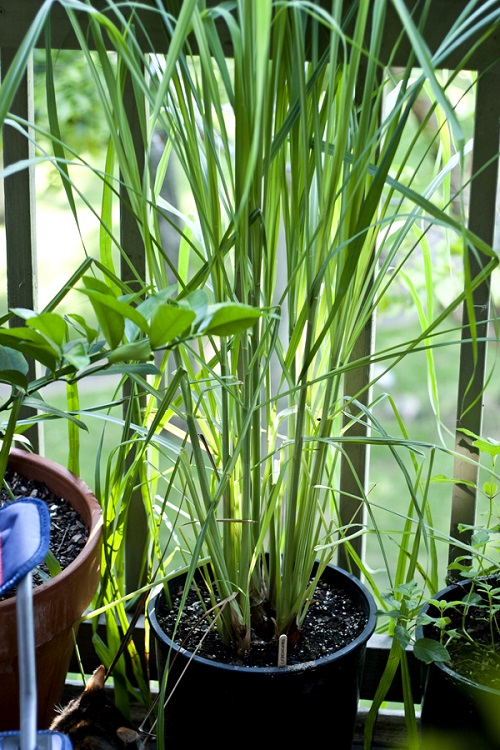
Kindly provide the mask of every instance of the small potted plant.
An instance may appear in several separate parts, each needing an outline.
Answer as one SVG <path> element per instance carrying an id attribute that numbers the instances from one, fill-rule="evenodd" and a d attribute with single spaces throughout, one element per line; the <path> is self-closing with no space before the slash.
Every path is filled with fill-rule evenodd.
<path id="1" fill-rule="evenodd" d="M 422 692 L 421 727 L 423 746 L 431 748 L 452 743 L 455 748 L 479 747 L 492 750 L 498 746 L 498 718 L 500 707 L 500 582 L 498 559 L 499 517 L 494 504 L 498 491 L 495 463 L 500 451 L 500 445 L 496 440 L 480 438 L 467 430 L 460 430 L 467 434 L 478 454 L 490 457 L 489 477 L 482 487 L 486 508 L 486 523 L 472 527 L 464 525 L 458 530 L 469 533 L 470 542 L 453 540 L 462 547 L 462 553 L 448 567 L 448 585 L 430 596 L 416 580 L 401 584 L 385 597 L 388 609 L 378 612 L 380 616 L 390 617 L 394 625 L 394 654 L 411 648 L 414 655 L 422 664 L 421 688 Z M 411 687 L 408 683 L 405 688 L 412 704 Z M 456 481 L 440 476 L 434 481 Z"/>
<path id="2" fill-rule="evenodd" d="M 472 526 L 463 526 L 460 530 L 471 534 L 470 544 L 464 544 L 463 554 L 449 565 L 449 585 L 437 593 L 425 603 L 418 615 L 417 640 L 417 656 L 427 662 L 422 703 L 422 730 L 429 742 L 451 737 L 462 746 L 493 749 L 498 747 L 500 703 L 500 580 L 498 551 L 499 547 L 500 519 L 495 504 L 498 493 L 498 476 L 495 469 L 496 460 L 500 452 L 500 444 L 491 438 L 485 439 L 464 430 L 481 456 L 490 456 L 489 479 L 482 484 L 483 495 L 486 502 L 485 523 Z M 425 650 L 418 650 L 423 645 Z"/>

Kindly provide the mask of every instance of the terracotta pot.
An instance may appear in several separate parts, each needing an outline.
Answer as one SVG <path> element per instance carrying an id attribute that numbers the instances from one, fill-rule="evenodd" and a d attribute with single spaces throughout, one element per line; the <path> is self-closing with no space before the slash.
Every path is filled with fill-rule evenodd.
<path id="1" fill-rule="evenodd" d="M 333 653 L 309 662 L 286 667 L 254 667 L 229 665 L 193 654 L 172 641 L 161 628 L 157 615 L 165 602 L 163 586 L 150 598 L 148 616 L 154 636 L 159 676 L 163 673 L 166 663 L 171 659 L 167 684 L 169 699 L 164 713 L 165 747 L 182 747 L 187 736 L 193 745 L 206 744 L 207 738 L 223 747 L 250 746 L 293 748 L 308 737 L 314 747 L 333 747 L 337 750 L 351 750 L 357 712 L 367 642 L 376 627 L 375 603 L 370 593 L 360 581 L 342 569 L 329 565 L 322 577 L 341 590 L 360 606 L 366 617 L 364 629 L 350 644 Z M 172 592 L 182 581 L 182 577 L 169 582 Z"/>
<path id="2" fill-rule="evenodd" d="M 54 709 L 61 697 L 73 649 L 73 630 L 77 631 L 77 622 L 94 597 L 98 586 L 100 571 L 100 551 L 102 532 L 102 511 L 94 495 L 84 482 L 59 464 L 19 449 L 13 449 L 10 456 L 8 467 L 15 470 L 27 479 L 35 479 L 44 483 L 56 494 L 66 499 L 79 514 L 90 530 L 86 545 L 75 560 L 55 578 L 33 589 L 33 602 L 36 656 L 38 708 L 38 729 L 47 728 L 54 714 Z M 19 730 L 19 705 L 18 660 L 16 621 L 16 599 L 12 598 L 0 603 L 0 731 Z"/>

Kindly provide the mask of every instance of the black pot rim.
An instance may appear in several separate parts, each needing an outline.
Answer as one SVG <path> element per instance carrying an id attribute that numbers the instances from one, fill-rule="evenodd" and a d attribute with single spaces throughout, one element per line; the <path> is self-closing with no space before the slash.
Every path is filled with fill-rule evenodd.
<path id="1" fill-rule="evenodd" d="M 432 665 L 443 672 L 455 681 L 460 683 L 467 687 L 496 696 L 500 697 L 500 690 L 488 687 L 463 676 L 442 662 L 433 662 Z M 471 579 L 461 579 L 443 588 L 432 597 L 437 600 L 441 599 L 445 599 L 454 592 L 462 588 L 465 594 L 473 582 Z M 493 580 L 500 581 L 500 575 L 492 575 L 482 577 L 475 580 L 482 581 Z M 424 631 L 426 626 L 418 625 L 415 632 L 416 638 L 424 637 Z M 425 603 L 420 610 L 421 614 L 426 613 L 433 605 L 429 603 Z M 425 637 L 431 637 L 428 633 Z"/>
<path id="2" fill-rule="evenodd" d="M 328 569 L 342 576 L 347 583 L 346 587 L 354 590 L 366 600 L 367 621 L 362 631 L 351 643 L 336 651 L 312 661 L 305 662 L 284 667 L 254 667 L 243 665 L 234 665 L 206 658 L 181 647 L 170 639 L 161 628 L 157 616 L 157 611 L 164 601 L 165 595 L 162 583 L 152 591 L 148 605 L 148 620 L 155 636 L 158 640 L 163 642 L 175 652 L 180 652 L 188 659 L 192 658 L 201 665 L 229 671 L 242 671 L 258 674 L 266 673 L 271 674 L 283 674 L 287 672 L 297 672 L 318 667 L 329 662 L 339 659 L 364 646 L 374 632 L 377 623 L 376 606 L 372 594 L 360 580 L 348 572 L 329 563 Z"/>

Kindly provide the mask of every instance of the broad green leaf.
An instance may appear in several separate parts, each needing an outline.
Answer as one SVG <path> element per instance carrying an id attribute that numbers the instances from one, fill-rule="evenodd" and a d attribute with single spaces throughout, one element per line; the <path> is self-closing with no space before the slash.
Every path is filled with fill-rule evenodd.
<path id="1" fill-rule="evenodd" d="M 108 359 L 110 363 L 114 363 L 122 361 L 128 361 L 132 360 L 137 361 L 146 361 L 150 359 L 152 355 L 151 347 L 149 341 L 149 340 L 142 340 L 119 346 L 108 354 Z"/>
<path id="2" fill-rule="evenodd" d="M 395 610 L 387 610 L 389 611 L 382 610 L 378 610 L 376 614 L 379 616 L 389 617 L 390 618 L 396 620 L 400 618 L 402 614 L 401 610 L 397 609 L 393 609 Z"/>
<path id="3" fill-rule="evenodd" d="M 56 313 L 43 313 L 30 317 L 27 321 L 27 325 L 35 330 L 38 330 L 41 334 L 46 336 L 59 347 L 62 348 L 67 336 L 67 330 L 66 323 L 63 317 Z"/>
<path id="4" fill-rule="evenodd" d="M 109 316 L 120 321 L 117 328 L 116 333 L 121 330 L 119 341 L 123 335 L 125 320 L 129 320 L 133 323 L 146 335 L 148 327 L 146 319 L 130 304 L 118 299 L 112 294 L 107 294 L 93 290 L 79 290 L 88 296 L 102 327 L 103 323 L 101 316 Z"/>
<path id="5" fill-rule="evenodd" d="M 480 451 L 494 457 L 495 456 L 500 454 L 500 442 L 490 437 L 486 438 L 482 438 L 469 430 L 461 427 L 458 431 L 472 438 L 473 438 L 473 445 Z"/>
<path id="6" fill-rule="evenodd" d="M 102 375 L 133 374 L 145 376 L 148 375 L 159 375 L 160 371 L 153 363 L 139 363 L 135 364 L 121 363 L 111 365 L 101 372 Z"/>
<path id="7" fill-rule="evenodd" d="M 467 577 L 470 569 L 470 559 L 466 564 L 456 561 L 453 562 L 448 565 L 448 570 L 452 571 L 456 570 L 460 571 L 462 577 Z"/>
<path id="8" fill-rule="evenodd" d="M 87 350 L 82 341 L 74 341 L 67 344 L 64 349 L 64 359 L 77 370 L 82 369 L 90 364 L 90 358 Z"/>
<path id="9" fill-rule="evenodd" d="M 440 608 L 441 602 L 441 601 L 437 599 L 432 598 L 427 600 L 427 603 L 432 606 L 436 607 L 438 609 Z"/>
<path id="10" fill-rule="evenodd" d="M 168 302 L 173 301 L 175 293 L 177 289 L 176 285 L 171 285 L 160 290 L 156 293 L 149 296 L 144 300 L 138 304 L 136 310 L 149 322 L 157 309 Z M 126 334 L 129 341 L 132 341 L 135 337 L 139 335 L 139 331 L 138 327 L 134 332 L 130 326 L 126 328 Z"/>
<path id="11" fill-rule="evenodd" d="M 152 349 L 158 349 L 171 343 L 178 337 L 188 331 L 195 318 L 195 313 L 191 310 L 167 303 L 157 307 L 151 316 L 149 330 L 149 336 L 151 343 Z"/>
<path id="12" fill-rule="evenodd" d="M 436 618 L 430 616 L 427 612 L 422 612 L 424 613 L 419 613 L 416 620 L 416 624 L 419 625 L 424 625 L 436 622 Z"/>
<path id="13" fill-rule="evenodd" d="M 180 306 L 186 307 L 194 311 L 196 317 L 193 324 L 193 328 L 197 326 L 204 320 L 207 315 L 208 305 L 208 298 L 207 293 L 200 289 L 189 293 L 186 297 L 179 300 L 178 302 Z"/>
<path id="14" fill-rule="evenodd" d="M 114 290 L 103 281 L 95 277 L 91 276 L 83 276 L 82 279 L 86 289 L 95 291 L 99 292 L 103 294 L 108 294 L 113 297 L 117 298 Z"/>
<path id="15" fill-rule="evenodd" d="M 483 486 L 483 490 L 486 495 L 491 498 L 492 498 L 497 495 L 498 490 L 498 486 L 496 483 L 492 482 L 484 482 Z"/>
<path id="16" fill-rule="evenodd" d="M 18 316 L 20 318 L 26 321 L 32 318 L 37 316 L 36 312 L 28 308 L 15 307 L 11 308 L 11 312 Z"/>
<path id="17" fill-rule="evenodd" d="M 474 483 L 469 481 L 465 481 L 461 479 L 459 480 L 455 478 L 445 476 L 445 475 L 440 474 L 432 477 L 430 481 L 433 483 L 446 483 L 455 484 L 458 482 L 465 486 L 475 487 Z"/>
<path id="18" fill-rule="evenodd" d="M 4 374 L 9 371 L 17 373 L 21 379 L 28 374 L 28 364 L 24 356 L 18 351 L 6 346 L 0 346 L 0 374 Z M 24 382 L 27 382 L 26 378 L 24 377 Z"/>
<path id="19" fill-rule="evenodd" d="M 465 595 L 462 601 L 468 605 L 473 606 L 484 604 L 483 597 L 478 593 L 476 592 L 471 595 Z M 483 582 L 482 585 L 483 590 L 487 590 L 491 588 L 487 583 Z"/>
<path id="20" fill-rule="evenodd" d="M 95 313 L 103 334 L 110 348 L 114 349 L 121 343 L 124 332 L 124 322 L 123 315 L 118 313 L 107 305 L 102 303 L 102 299 L 105 295 L 97 292 L 86 290 L 80 290 L 84 293 L 87 294 L 94 309 Z"/>
<path id="21" fill-rule="evenodd" d="M 38 332 L 29 328 L 14 328 L 12 329 L 0 329 L 0 346 L 5 346 L 19 351 L 24 355 L 31 357 L 52 371 L 56 369 L 60 356 L 59 352 L 52 347 L 45 337 Z"/>
<path id="22" fill-rule="evenodd" d="M 487 438 L 474 441 L 474 446 L 478 448 L 481 452 L 489 455 L 494 457 L 500 454 L 500 443 L 492 438 Z"/>
<path id="23" fill-rule="evenodd" d="M 229 336 L 243 331 L 254 325 L 261 316 L 261 310 L 239 303 L 233 303 L 232 302 L 209 305 L 207 312 L 207 319 L 205 323 L 200 326 L 200 332 L 216 336 Z"/>
<path id="24" fill-rule="evenodd" d="M 480 529 L 475 531 L 471 538 L 471 543 L 475 548 L 480 547 L 488 543 L 490 539 L 490 533 L 485 529 Z"/>
<path id="25" fill-rule="evenodd" d="M 157 308 L 169 301 L 173 300 L 176 287 L 172 285 L 172 286 L 165 288 L 154 294 L 149 296 L 137 306 L 137 310 L 148 322 L 152 315 Z"/>
<path id="26" fill-rule="evenodd" d="M 76 314 L 68 314 L 67 318 L 75 323 L 77 330 L 85 335 L 88 342 L 91 343 L 97 338 L 97 330 L 94 328 L 89 326 L 87 322 L 83 316 Z"/>
<path id="27" fill-rule="evenodd" d="M 450 661 L 450 657 L 448 651 L 442 644 L 435 640 L 428 638 L 420 638 L 415 641 L 413 649 L 415 657 L 427 664 L 434 662 L 446 662 Z"/>
<path id="28" fill-rule="evenodd" d="M 436 628 L 441 629 L 445 628 L 450 622 L 450 617 L 433 617 L 425 613 L 420 613 L 417 618 L 417 624 L 420 625 L 432 624 L 436 626 Z"/>
<path id="29" fill-rule="evenodd" d="M 42 419 L 46 416 L 55 417 L 68 420 L 77 425 L 81 429 L 88 432 L 87 426 L 78 418 L 48 403 L 39 397 L 34 396 L 25 399 L 23 404 L 44 413 L 34 420 L 34 421 Z"/>
<path id="30" fill-rule="evenodd" d="M 23 391 L 27 389 L 29 384 L 29 380 L 23 374 L 16 370 L 8 370 L 0 369 L 0 381 Z"/>
<path id="31" fill-rule="evenodd" d="M 398 641 L 402 649 L 406 649 L 409 644 L 411 640 L 410 632 L 400 624 L 396 624 L 394 630 L 394 634 Z"/>
<path id="32" fill-rule="evenodd" d="M 397 586 L 394 590 L 399 593 L 403 594 L 406 598 L 410 597 L 414 595 L 418 589 L 418 583 L 415 581 L 408 581 L 410 582 L 403 583 Z"/>

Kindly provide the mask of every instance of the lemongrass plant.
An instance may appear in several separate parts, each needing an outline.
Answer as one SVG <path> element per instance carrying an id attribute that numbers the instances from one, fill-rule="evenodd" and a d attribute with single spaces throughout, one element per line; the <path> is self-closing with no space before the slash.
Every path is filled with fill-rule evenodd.
<path id="1" fill-rule="evenodd" d="M 182 383 L 190 447 L 182 454 L 187 506 L 200 533 L 191 552 L 195 563 L 202 553 L 208 555 L 216 599 L 229 602 L 221 616 L 221 637 L 238 651 L 250 650 L 253 627 L 269 619 L 272 638 L 284 634 L 295 644 L 317 581 L 339 545 L 362 531 L 362 523 L 339 523 L 339 462 L 350 439 L 347 428 L 370 380 L 358 392 L 346 391 L 346 376 L 377 361 L 385 371 L 420 345 L 432 349 L 435 330 L 470 293 L 479 279 L 466 278 L 466 293 L 433 316 L 431 269 L 426 279 L 428 310 L 424 313 L 415 294 L 415 309 L 421 314 L 422 332 L 416 340 L 407 341 L 403 330 L 399 345 L 390 352 L 357 353 L 356 346 L 378 307 L 390 299 L 391 286 L 410 275 L 414 255 L 426 252 L 426 234 L 432 224 L 442 225 L 465 246 L 480 250 L 491 258 L 486 274 L 497 264 L 491 250 L 466 231 L 464 217 L 452 215 L 449 192 L 450 173 L 465 157 L 466 148 L 456 114 L 434 72 L 440 56 L 430 61 L 418 32 L 402 3 L 394 3 L 416 51 L 396 80 L 390 65 L 380 63 L 380 48 L 387 3 L 239 3 L 234 17 L 224 16 L 234 55 L 228 63 L 215 22 L 227 10 L 220 6 L 211 13 L 193 4 L 190 27 L 199 56 L 192 59 L 186 45 L 167 85 L 164 73 L 157 76 L 158 93 L 163 93 L 169 140 L 189 185 L 196 218 L 195 232 L 186 224 L 184 239 L 199 270 L 196 279 L 210 285 L 216 299 L 236 299 L 260 306 L 269 313 L 236 341 L 176 352 L 177 363 L 189 373 Z M 415 187 L 415 168 L 409 168 L 411 155 L 423 133 L 423 126 L 409 135 L 412 104 L 427 85 L 458 155 L 443 164 L 422 194 Z M 360 478 L 359 501 L 366 500 Z M 424 71 L 411 71 L 419 63 Z"/>
<path id="2" fill-rule="evenodd" d="M 160 376 L 152 382 L 133 376 L 143 400 L 137 402 L 140 425 L 128 415 L 115 469 L 107 474 L 106 498 L 139 482 L 155 551 L 162 562 L 158 533 L 161 524 L 153 495 L 163 475 L 153 453 L 138 452 L 129 474 L 126 459 L 133 425 L 142 445 L 158 445 L 165 430 L 181 437 L 178 443 L 165 441 L 158 450 L 174 466 L 166 484 L 180 471 L 179 509 L 191 519 L 180 545 L 191 576 L 200 561 L 207 561 L 216 599 L 228 602 L 220 619 L 221 637 L 239 651 L 250 649 L 252 624 L 267 612 L 275 634 L 297 640 L 316 581 L 339 547 L 364 530 L 361 516 L 346 525 L 339 520 L 339 465 L 352 443 L 379 442 L 392 450 L 396 442 L 372 423 L 372 433 L 356 439 L 348 429 L 359 419 L 370 422 L 369 395 L 374 373 L 353 390 L 352 377 L 376 363 L 382 373 L 416 350 L 426 348 L 437 410 L 432 348 L 450 340 L 438 336 L 441 324 L 464 303 L 473 322 L 472 292 L 498 264 L 492 249 L 466 229 L 462 189 L 452 195 L 451 174 L 459 173 L 465 186 L 468 145 L 448 94 L 461 66 L 440 83 L 436 71 L 450 47 L 476 33 L 487 36 L 498 26 L 500 13 L 491 3 L 476 14 L 478 3 L 471 1 L 435 54 L 428 51 L 418 26 L 401 0 L 315 2 L 263 0 L 213 3 L 191 0 L 178 4 L 107 0 L 102 11 L 83 1 L 61 0 L 96 86 L 110 138 L 104 167 L 86 164 L 103 182 L 103 204 L 96 209 L 86 195 L 80 195 L 100 220 L 100 261 L 114 272 L 114 250 L 124 251 L 112 217 L 116 202 L 137 222 L 146 261 L 145 279 L 128 258 L 136 289 L 165 289 L 168 271 L 176 278 L 178 301 L 204 288 L 216 303 L 240 303 L 260 308 L 264 313 L 251 329 L 215 341 L 210 335 L 175 352 L 181 397 L 167 410 Z M 386 351 L 373 348 L 360 354 L 358 347 L 376 310 L 391 302 L 393 286 L 407 283 L 422 332 L 410 341 L 403 329 L 398 343 Z M 437 227 L 446 243 L 462 246 L 464 289 L 439 311 L 434 308 L 432 255 L 427 233 Z M 85 162 L 65 144 L 58 125 L 55 83 L 48 75 L 49 134 L 54 149 L 53 164 L 60 171 L 72 209 L 78 219 L 73 194 L 79 190 L 72 167 Z M 186 191 L 181 206 L 167 205 L 159 193 L 173 154 Z M 391 53 L 382 60 L 384 23 L 389 7 L 396 11 L 404 32 Z M 122 553 L 109 561 L 106 602 L 123 593 Z M 161 220 L 179 228 L 179 257 L 161 244 Z M 153 140 L 159 132 L 165 140 L 164 152 L 154 176 L 149 166 Z M 405 33 L 414 48 L 404 69 L 392 69 Z M 420 125 L 412 117 L 413 106 L 424 91 L 431 101 L 428 115 Z M 138 127 L 134 134 L 124 102 L 125 85 L 136 103 Z M 424 270 L 425 300 L 420 300 L 411 272 L 420 263 Z M 466 253 L 480 253 L 486 259 L 478 276 L 472 277 Z M 427 155 L 437 143 L 440 157 L 426 173 Z M 427 125 L 434 114 L 440 127 L 430 142 Z M 362 476 L 355 494 L 366 505 Z M 123 544 L 121 525 L 109 547 Z M 137 156 L 137 139 L 146 158 L 144 168 Z M 28 48 L 22 45 L 17 59 L 22 66 Z M 48 18 L 40 14 L 36 37 Z M 422 3 L 422 19 L 431 4 Z"/>

